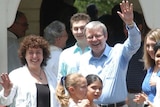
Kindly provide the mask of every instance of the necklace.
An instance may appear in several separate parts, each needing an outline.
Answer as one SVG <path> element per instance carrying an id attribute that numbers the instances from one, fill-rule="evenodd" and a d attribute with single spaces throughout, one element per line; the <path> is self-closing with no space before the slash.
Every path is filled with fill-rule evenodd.
<path id="1" fill-rule="evenodd" d="M 39 75 L 35 74 L 37 73 L 31 72 L 41 80 L 43 79 L 41 76 L 42 70 L 41 68 Z"/>

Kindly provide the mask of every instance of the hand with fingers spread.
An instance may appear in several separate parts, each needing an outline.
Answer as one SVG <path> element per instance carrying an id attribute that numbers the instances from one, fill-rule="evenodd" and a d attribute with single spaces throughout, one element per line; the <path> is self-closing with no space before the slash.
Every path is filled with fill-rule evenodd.
<path id="1" fill-rule="evenodd" d="M 120 11 L 117 11 L 117 12 L 121 18 L 125 23 L 125 24 L 130 25 L 134 24 L 133 23 L 133 17 L 134 19 L 133 10 L 133 5 L 131 2 L 130 4 L 128 0 L 124 1 L 126 0 L 123 0 L 121 4 L 120 2 L 121 13 Z"/>
<path id="2" fill-rule="evenodd" d="M 7 73 L 2 73 L 1 76 L 2 81 L 0 83 L 4 89 L 4 95 L 5 97 L 8 96 L 12 87 L 12 84 Z"/>

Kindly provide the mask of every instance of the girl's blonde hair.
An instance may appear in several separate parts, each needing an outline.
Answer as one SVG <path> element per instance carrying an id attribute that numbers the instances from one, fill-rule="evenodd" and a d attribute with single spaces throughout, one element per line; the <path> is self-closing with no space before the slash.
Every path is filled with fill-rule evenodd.
<path id="1" fill-rule="evenodd" d="M 155 64 L 155 63 L 154 59 L 151 58 L 147 51 L 146 41 L 148 37 L 149 38 L 152 40 L 156 42 L 160 41 L 160 29 L 158 28 L 156 29 L 150 30 L 147 34 L 144 41 L 144 52 L 143 56 L 144 64 L 144 68 L 147 69 L 154 66 Z"/>
<path id="2" fill-rule="evenodd" d="M 84 76 L 78 73 L 71 73 L 73 74 L 69 74 L 66 76 L 61 78 L 61 80 L 57 86 L 56 91 L 56 95 L 61 105 L 61 107 L 68 107 L 69 103 L 69 100 L 70 96 L 69 95 L 70 93 L 68 89 L 70 88 L 68 87 L 76 87 L 74 86 L 78 85 L 79 80 L 80 78 L 84 78 Z M 68 96 L 65 92 L 66 89 L 68 92 Z"/>

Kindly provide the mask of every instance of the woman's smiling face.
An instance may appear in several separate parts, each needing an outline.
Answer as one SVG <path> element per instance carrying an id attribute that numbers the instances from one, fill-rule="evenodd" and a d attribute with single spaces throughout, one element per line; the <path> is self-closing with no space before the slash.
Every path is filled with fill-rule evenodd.
<path id="1" fill-rule="evenodd" d="M 31 68 L 35 67 L 33 68 L 38 67 L 40 67 L 43 60 L 43 52 L 41 48 L 29 48 L 28 50 L 27 48 L 25 59 L 26 57 L 27 64 L 30 69 L 31 66 Z"/>
<path id="2" fill-rule="evenodd" d="M 146 48 L 148 53 L 153 60 L 154 58 L 154 47 L 156 43 L 157 42 L 148 37 L 146 40 Z"/>

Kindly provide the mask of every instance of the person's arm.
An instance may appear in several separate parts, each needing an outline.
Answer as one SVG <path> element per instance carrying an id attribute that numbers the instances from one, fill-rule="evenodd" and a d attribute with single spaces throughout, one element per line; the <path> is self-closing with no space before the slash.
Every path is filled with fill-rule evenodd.
<path id="1" fill-rule="evenodd" d="M 1 74 L 1 79 L 2 81 L 0 83 L 2 86 L 3 87 L 0 93 L 0 105 L 10 105 L 12 102 L 16 92 L 16 86 L 14 86 L 12 82 L 11 82 L 9 77 L 8 74 L 4 73 L 5 74 Z"/>
<path id="2" fill-rule="evenodd" d="M 130 59 L 132 55 L 136 53 L 136 52 L 139 48 L 141 44 L 141 34 L 138 28 L 133 20 L 134 19 L 133 8 L 133 4 L 128 2 L 128 0 L 126 1 L 123 0 L 121 4 L 120 2 L 121 13 L 120 11 L 117 12 L 123 21 L 126 25 L 126 27 L 128 31 L 128 37 L 126 41 L 124 43 L 124 47 L 127 47 L 124 50 L 123 55 L 124 53 L 124 56 Z"/>

